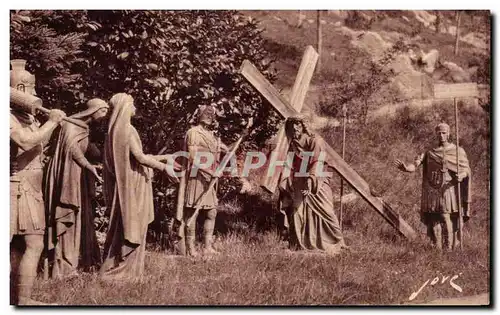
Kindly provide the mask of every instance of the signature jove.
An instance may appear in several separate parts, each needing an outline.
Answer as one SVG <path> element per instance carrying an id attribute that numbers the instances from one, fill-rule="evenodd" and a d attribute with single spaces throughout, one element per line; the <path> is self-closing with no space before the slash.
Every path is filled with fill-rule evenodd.
<path id="1" fill-rule="evenodd" d="M 439 281 L 441 285 L 448 281 L 450 286 L 456 290 L 460 292 L 462 292 L 462 288 L 454 282 L 462 273 L 457 274 L 459 275 L 455 275 L 450 278 L 450 276 L 447 276 L 441 275 L 441 277 L 438 276 L 433 279 L 428 279 L 417 291 L 412 293 L 409 298 L 410 301 L 414 300 L 430 282 L 430 286 L 435 286 Z"/>

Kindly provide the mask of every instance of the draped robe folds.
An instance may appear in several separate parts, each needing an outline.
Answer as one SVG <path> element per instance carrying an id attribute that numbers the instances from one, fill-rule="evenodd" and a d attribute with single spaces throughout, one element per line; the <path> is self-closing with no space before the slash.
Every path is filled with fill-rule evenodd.
<path id="1" fill-rule="evenodd" d="M 290 176 L 283 180 L 280 185 L 283 203 L 282 205 L 286 213 L 285 225 L 289 231 L 289 241 L 291 249 L 306 250 L 317 250 L 332 254 L 338 253 L 343 245 L 345 245 L 338 220 L 334 212 L 333 193 L 330 186 L 331 174 L 326 177 L 316 172 L 318 163 L 323 164 L 320 169 L 324 172 L 332 172 L 329 160 L 319 161 L 320 152 L 324 151 L 320 140 L 312 136 L 304 135 L 299 141 L 295 140 L 291 141 L 290 148 L 295 153 Z M 307 163 L 307 177 L 298 176 L 303 157 L 299 156 L 299 152 L 310 152 L 311 156 Z M 301 191 L 307 188 L 307 181 L 310 177 L 312 181 L 311 193 L 304 197 Z"/>
<path id="2" fill-rule="evenodd" d="M 109 130 L 105 144 L 104 193 L 107 206 L 111 213 L 110 224 L 104 248 L 104 261 L 100 271 L 103 279 L 114 280 L 140 280 L 144 269 L 145 251 L 147 228 L 154 218 L 154 212 L 152 182 L 153 170 L 137 162 L 131 150 L 132 145 L 142 150 L 142 145 L 137 131 L 130 123 L 130 110 L 125 104 L 119 108 L 115 108 L 111 118 Z"/>
<path id="3" fill-rule="evenodd" d="M 74 158 L 82 155 L 86 152 L 88 145 L 89 130 L 69 123 L 63 123 L 59 132 L 53 156 L 48 165 L 44 180 L 46 207 L 48 214 L 48 249 L 53 251 L 53 262 L 51 276 L 55 278 L 74 273 L 79 265 L 79 257 L 83 263 L 79 266 L 87 269 L 100 263 L 100 251 L 95 232 L 93 210 L 91 204 L 91 199 L 94 194 L 94 177 L 90 172 L 78 165 Z"/>
<path id="4" fill-rule="evenodd" d="M 422 216 L 426 213 L 454 213 L 458 212 L 458 195 L 456 175 L 457 169 L 457 165 L 456 144 L 448 143 L 445 148 L 443 147 L 434 148 L 426 152 L 423 157 L 423 177 L 422 186 L 421 209 Z M 459 172 L 468 174 L 460 184 L 462 210 L 464 216 L 470 216 L 471 188 L 471 171 L 467 157 L 463 148 L 459 147 L 458 158 Z"/>

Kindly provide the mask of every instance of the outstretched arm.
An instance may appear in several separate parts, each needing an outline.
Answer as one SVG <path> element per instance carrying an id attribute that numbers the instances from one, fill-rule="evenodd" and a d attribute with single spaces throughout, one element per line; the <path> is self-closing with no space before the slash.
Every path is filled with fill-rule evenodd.
<path id="1" fill-rule="evenodd" d="M 59 110 L 51 110 L 49 114 L 49 120 L 42 126 L 38 130 L 34 131 L 29 131 L 16 125 L 16 123 L 11 120 L 11 125 L 10 138 L 19 146 L 25 151 L 29 150 L 35 146 L 40 144 L 44 141 L 49 138 L 51 134 L 54 130 L 59 124 L 65 116 L 65 113 Z"/>
<path id="2" fill-rule="evenodd" d="M 102 184 L 103 180 L 98 174 L 95 166 L 90 163 L 85 156 L 78 143 L 71 147 L 71 152 L 73 160 L 83 169 L 87 169 L 88 170 L 95 176 L 97 180 Z"/>
<path id="3" fill-rule="evenodd" d="M 85 155 L 89 161 L 96 164 L 101 162 L 103 157 L 101 152 L 95 143 L 89 142 Z"/>
<path id="4" fill-rule="evenodd" d="M 397 168 L 402 171 L 407 172 L 413 172 L 417 169 L 416 168 L 414 164 L 406 164 L 400 160 L 399 159 L 394 162 L 394 163 Z"/>
<path id="5" fill-rule="evenodd" d="M 166 173 L 171 181 L 175 183 L 179 182 L 178 178 L 175 176 L 173 166 L 168 164 L 161 163 L 153 156 L 144 154 L 138 141 L 135 137 L 131 137 L 130 150 L 131 154 L 139 163 L 148 167 L 156 169 Z"/>
<path id="6" fill-rule="evenodd" d="M 414 164 L 406 164 L 400 160 L 399 159 L 394 162 L 395 166 L 402 171 L 407 172 L 415 172 L 417 168 L 421 165 L 424 158 L 424 154 L 422 154 L 418 156 L 415 161 Z"/>
<path id="7" fill-rule="evenodd" d="M 134 158 L 141 164 L 161 171 L 165 170 L 165 164 L 158 161 L 153 157 L 149 155 L 144 154 L 139 144 L 134 138 L 131 139 L 130 147 L 130 151 Z"/>
<path id="8" fill-rule="evenodd" d="M 173 169 L 176 171 L 180 171 L 182 170 L 182 166 L 174 160 L 172 154 L 166 154 L 162 155 L 150 155 L 150 157 L 151 157 L 157 161 L 161 162 L 165 162 L 169 165 L 173 165 Z"/>

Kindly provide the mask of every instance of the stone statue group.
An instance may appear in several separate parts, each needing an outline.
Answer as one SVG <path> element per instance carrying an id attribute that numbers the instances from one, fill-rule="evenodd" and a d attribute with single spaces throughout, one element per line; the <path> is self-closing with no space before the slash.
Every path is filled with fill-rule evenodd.
<path id="1" fill-rule="evenodd" d="M 86 110 L 68 117 L 61 110 L 48 110 L 48 121 L 41 126 L 35 118 L 34 106 L 25 106 L 35 95 L 35 76 L 25 70 L 26 60 L 11 60 L 10 89 L 19 98 L 14 102 L 11 94 L 10 119 L 10 181 L 11 201 L 10 216 L 11 256 L 20 258 L 11 265 L 11 284 L 15 304 L 44 304 L 30 298 L 42 254 L 48 258 L 43 270 L 53 278 L 64 278 L 74 276 L 78 269 L 88 270 L 99 265 L 99 274 L 103 279 L 135 281 L 143 275 L 147 228 L 154 218 L 153 192 L 152 187 L 153 169 L 159 170 L 186 192 L 176 217 L 182 222 L 180 233 L 186 256 L 199 256 L 195 246 L 196 218 L 200 211 L 204 212 L 202 255 L 219 254 L 212 244 L 218 201 L 215 187 L 208 184 L 219 176 L 215 163 L 210 168 L 198 168 L 196 175 L 179 178 L 176 174 L 196 167 L 196 153 L 206 152 L 219 156 L 232 150 L 214 135 L 213 127 L 216 123 L 216 109 L 209 105 L 200 106 L 195 117 L 195 125 L 186 132 L 184 147 L 189 162 L 179 164 L 169 155 L 149 155 L 144 153 L 140 137 L 131 120 L 136 110 L 133 97 L 125 93 L 114 94 L 108 102 L 97 98 L 88 101 Z M 324 145 L 308 128 L 306 120 L 300 117 L 291 117 L 285 121 L 285 131 L 293 157 L 289 176 L 283 176 L 279 184 L 280 194 L 280 209 L 283 214 L 290 249 L 322 252 L 335 255 L 347 248 L 334 208 L 333 195 L 330 187 L 332 176 L 324 176 L 316 173 L 318 163 L 323 162 L 327 169 L 333 170 L 331 160 L 322 161 L 319 157 Z M 469 220 L 470 186 L 471 173 L 465 151 L 448 142 L 450 127 L 442 122 L 436 128 L 438 146 L 420 155 L 412 166 L 398 160 L 394 164 L 403 171 L 414 172 L 418 166 L 423 165 L 421 220 L 428 228 L 428 235 L 436 247 L 452 249 L 457 246 L 458 207 L 463 206 L 463 221 Z M 92 204 L 96 181 L 103 183 L 103 192 L 110 221 L 102 256 L 99 248 L 94 228 Z M 89 141 L 89 131 L 94 122 L 102 121 L 110 113 L 103 151 Z M 462 194 L 461 205 L 457 202 L 458 186 Z M 305 166 L 308 176 L 298 176 Z M 102 176 L 98 175 L 98 165 L 102 165 Z M 310 152 L 306 160 L 303 152 Z"/>

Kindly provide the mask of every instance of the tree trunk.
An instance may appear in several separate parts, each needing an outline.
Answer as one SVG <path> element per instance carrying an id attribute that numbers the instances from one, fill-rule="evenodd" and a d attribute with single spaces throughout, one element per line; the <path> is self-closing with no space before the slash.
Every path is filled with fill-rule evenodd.
<path id="1" fill-rule="evenodd" d="M 441 13 L 438 11 L 436 11 L 436 21 L 435 25 L 436 29 L 436 33 L 437 35 L 440 31 L 441 23 Z"/>
<path id="2" fill-rule="evenodd" d="M 297 26 L 299 29 L 302 25 L 304 18 L 303 13 L 302 15 L 302 10 L 299 10 L 298 13 L 298 21 Z"/>
<path id="3" fill-rule="evenodd" d="M 321 69 L 321 65 L 322 45 L 322 35 L 321 16 L 321 10 L 317 10 L 317 45 L 318 59 L 316 67 L 316 72 L 319 73 Z"/>
<path id="4" fill-rule="evenodd" d="M 458 55 L 458 50 L 460 33 L 459 30 L 460 32 L 459 26 L 460 28 L 460 15 L 461 11 L 457 11 L 456 16 L 457 23 L 456 26 L 456 37 L 455 48 L 455 52 L 454 50 L 455 55 Z"/>

